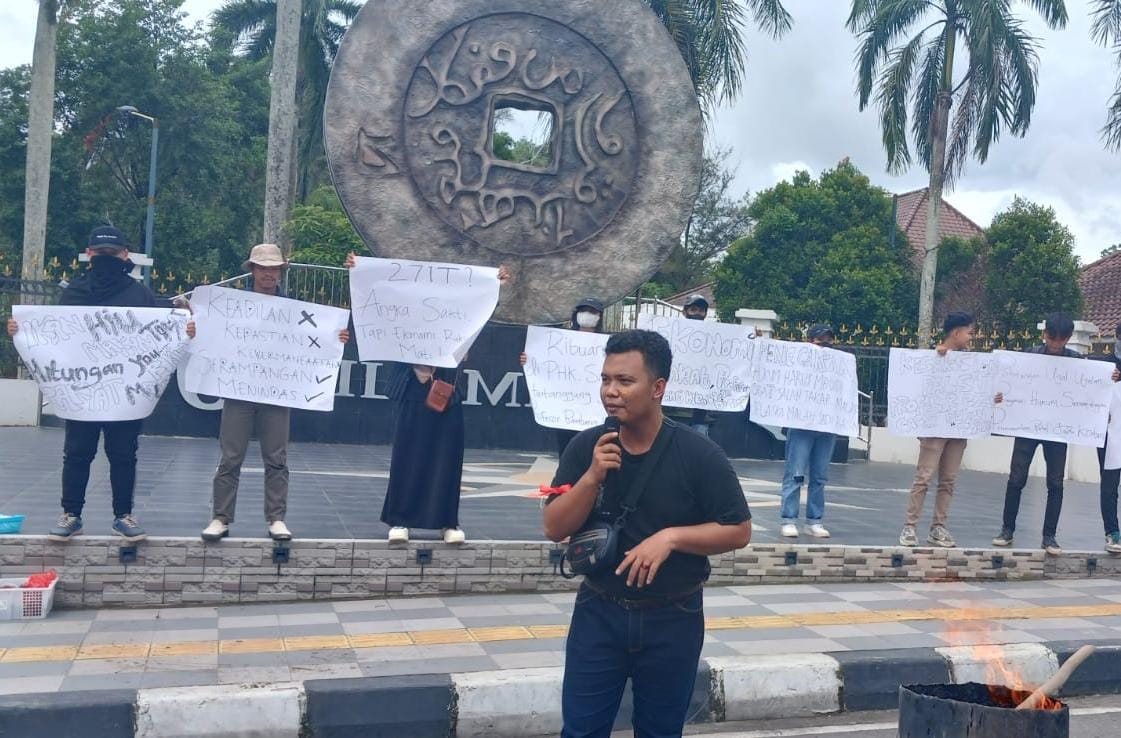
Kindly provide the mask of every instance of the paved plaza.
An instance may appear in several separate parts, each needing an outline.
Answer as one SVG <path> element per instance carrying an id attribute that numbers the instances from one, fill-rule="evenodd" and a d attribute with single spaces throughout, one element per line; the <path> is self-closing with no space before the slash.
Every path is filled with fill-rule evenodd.
<path id="1" fill-rule="evenodd" d="M 563 665 L 564 640 L 575 597 L 574 593 L 463 596 L 156 609 L 57 611 L 43 621 L 0 623 L 0 693 L 299 681 L 322 678 L 473 672 Z M 780 585 L 710 588 L 706 593 L 707 635 L 704 658 L 942 647 L 953 645 L 1114 641 L 1121 639 L 1121 580 L 1098 579 L 994 583 L 937 583 Z"/>
<path id="2" fill-rule="evenodd" d="M 293 443 L 288 450 L 291 481 L 287 521 L 298 538 L 383 538 L 389 529 L 379 520 L 388 477 L 390 447 Z M 148 436 L 141 438 L 135 513 L 151 535 L 195 537 L 209 521 L 211 480 L 218 457 L 217 440 Z M 539 500 L 527 496 L 552 479 L 555 457 L 521 452 L 467 449 L 460 522 L 472 540 L 542 540 Z M 833 535 L 832 542 L 856 545 L 896 545 L 914 469 L 910 466 L 857 461 L 832 465 L 825 522 Z M 23 534 L 40 534 L 53 524 L 59 509 L 63 431 L 54 428 L 0 428 L 0 514 L 26 514 Z M 962 471 L 951 513 L 950 528 L 961 547 L 988 547 L 999 529 L 1006 475 Z M 737 458 L 734 463 L 754 514 L 754 543 L 781 541 L 777 530 L 782 462 Z M 1100 550 L 1103 540 L 1096 485 L 1068 481 L 1057 539 L 1069 550 Z M 233 537 L 263 537 L 263 474 L 256 442 L 252 443 L 244 468 Z M 87 535 L 107 535 L 112 518 L 107 464 L 100 454 L 93 467 L 84 517 Z M 1045 496 L 1044 480 L 1032 477 L 1023 496 L 1016 546 L 1035 549 L 1039 544 Z M 934 500 L 930 493 L 919 532 L 924 535 Z M 438 531 L 416 532 L 416 537 L 437 537 Z M 804 535 L 798 542 L 813 542 Z"/>

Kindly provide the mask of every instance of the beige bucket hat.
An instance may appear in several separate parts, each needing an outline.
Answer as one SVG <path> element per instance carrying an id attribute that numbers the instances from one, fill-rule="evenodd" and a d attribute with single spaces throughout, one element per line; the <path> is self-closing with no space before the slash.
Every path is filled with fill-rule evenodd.
<path id="1" fill-rule="evenodd" d="M 257 245 L 252 248 L 249 258 L 242 265 L 243 270 L 250 271 L 252 264 L 264 267 L 286 267 L 288 264 L 277 244 L 263 243 Z"/>

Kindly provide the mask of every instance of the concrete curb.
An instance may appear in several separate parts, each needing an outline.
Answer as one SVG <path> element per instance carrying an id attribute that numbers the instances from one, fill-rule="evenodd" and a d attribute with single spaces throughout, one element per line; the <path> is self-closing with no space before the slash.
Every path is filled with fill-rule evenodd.
<path id="1" fill-rule="evenodd" d="M 303 683 L 73 692 L 0 697 L 0 738 L 179 738 L 231 738 L 251 735 L 257 738 L 507 738 L 559 733 L 562 668 L 550 667 L 493 672 L 313 680 Z M 972 647 L 713 658 L 701 662 L 690 723 L 782 718 L 895 707 L 900 684 L 1004 680 L 989 673 Z M 1082 643 L 1051 643 L 983 646 L 984 654 L 1036 684 L 1049 677 Z M 1096 643 L 1098 651 L 1082 666 L 1063 692 L 1064 696 L 1121 694 L 1121 640 Z M 624 728 L 630 708 L 624 704 L 618 725 Z"/>

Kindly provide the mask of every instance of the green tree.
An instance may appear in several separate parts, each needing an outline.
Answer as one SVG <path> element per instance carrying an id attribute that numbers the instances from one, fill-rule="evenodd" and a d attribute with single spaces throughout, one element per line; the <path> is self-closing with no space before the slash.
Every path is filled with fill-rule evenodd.
<path id="1" fill-rule="evenodd" d="M 745 4 L 737 0 L 644 0 L 666 28 L 686 63 L 699 100 L 705 108 L 735 99 L 741 90 L 747 61 L 743 39 L 746 16 L 750 14 L 756 27 L 777 39 L 791 29 L 792 19 L 779 0 L 747 0 Z"/>
<path id="2" fill-rule="evenodd" d="M 296 186 L 299 200 L 303 201 L 310 191 L 327 180 L 323 142 L 323 111 L 331 67 L 345 31 L 364 4 L 355 0 L 303 0 L 303 10 L 300 22 L 299 57 L 297 73 L 298 127 L 298 157 Z M 229 0 L 214 13 L 215 43 L 225 43 L 229 49 L 254 60 L 271 59 L 276 30 L 277 0 Z"/>
<path id="3" fill-rule="evenodd" d="M 711 280 L 716 265 L 732 242 L 746 234 L 750 228 L 751 220 L 748 211 L 750 199 L 746 192 L 736 199 L 729 193 L 736 173 L 727 165 L 732 150 L 717 148 L 706 155 L 702 163 L 700 187 L 680 244 L 672 252 L 653 279 L 671 287 L 674 293 Z"/>
<path id="4" fill-rule="evenodd" d="M 753 222 L 751 233 L 733 243 L 716 272 L 716 300 L 722 319 L 730 320 L 737 308 L 773 309 L 785 320 L 859 324 L 900 325 L 914 321 L 915 282 L 907 252 L 907 241 L 892 219 L 890 194 L 872 184 L 847 159 L 815 181 L 806 171 L 757 195 L 747 211 Z M 896 229 L 895 247 L 892 246 L 892 229 Z"/>
<path id="5" fill-rule="evenodd" d="M 1093 23 L 1091 29 L 1091 36 L 1096 43 L 1105 46 L 1112 46 L 1117 54 L 1117 65 L 1121 70 L 1121 0 L 1092 0 L 1092 11 Z M 1108 104 L 1106 125 L 1103 127 L 1102 134 L 1108 148 L 1121 151 L 1121 72 L 1117 78 L 1114 92 Z"/>
<path id="6" fill-rule="evenodd" d="M 970 155 L 983 164 L 991 146 L 1005 129 L 1014 136 L 1025 136 L 1036 101 L 1038 40 L 1025 31 L 1021 20 L 1011 11 L 1012 0 L 947 0 L 937 3 L 926 0 L 853 0 L 847 27 L 858 35 L 861 42 L 857 57 L 859 106 L 862 111 L 875 96 L 889 171 L 902 172 L 912 163 L 908 137 L 908 106 L 912 107 L 911 135 L 920 161 L 929 173 L 929 201 L 920 292 L 919 322 L 920 346 L 925 344 L 931 333 L 938 251 L 937 229 L 944 185 L 959 174 Z M 1063 28 L 1068 21 L 1064 0 L 1025 0 L 1024 4 L 1037 11 L 1049 28 Z M 965 56 L 965 72 L 956 76 L 958 56 Z M 956 98 L 958 109 L 951 126 L 950 111 Z"/>
<path id="7" fill-rule="evenodd" d="M 1017 197 L 1008 209 L 996 215 L 987 233 L 990 261 L 986 285 L 987 299 L 994 320 L 1007 329 L 1015 330 L 1032 329 L 1048 312 L 1065 310 L 1077 316 L 1084 305 L 1078 282 L 1080 263 L 1074 252 L 1075 240 L 1069 229 L 1058 221 L 1053 209 Z"/>
<path id="8" fill-rule="evenodd" d="M 306 203 L 294 206 L 291 217 L 284 227 L 292 241 L 293 247 L 290 257 L 292 262 L 341 267 L 349 251 L 365 253 L 364 245 L 346 215 L 332 186 L 324 186 L 309 194 Z"/>
<path id="9" fill-rule="evenodd" d="M 0 70 L 0 277 L 9 272 L 18 276 L 20 272 L 21 256 L 21 239 L 23 224 L 24 185 L 30 68 L 25 65 L 9 69 Z"/>
<path id="10" fill-rule="evenodd" d="M 129 104 L 160 119 L 162 133 L 158 155 L 157 206 L 155 242 L 158 272 L 184 275 L 236 270 L 250 245 L 260 238 L 260 218 L 268 103 L 267 66 L 232 58 L 228 53 L 208 49 L 199 33 L 185 26 L 180 0 L 77 0 L 69 4 L 70 16 L 59 26 L 57 99 L 48 228 L 48 254 L 67 264 L 77 255 L 91 226 L 111 221 L 131 236 L 140 250 L 147 184 L 150 129 L 112 115 L 118 105 Z"/>

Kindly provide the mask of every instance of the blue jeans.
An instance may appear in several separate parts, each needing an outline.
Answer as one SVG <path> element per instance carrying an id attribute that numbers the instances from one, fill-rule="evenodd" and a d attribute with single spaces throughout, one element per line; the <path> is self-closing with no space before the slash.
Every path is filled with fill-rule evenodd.
<path id="1" fill-rule="evenodd" d="M 832 457 L 836 438 L 834 434 L 791 428 L 787 433 L 784 474 L 781 491 L 781 517 L 784 524 L 797 522 L 799 515 L 801 485 L 808 472 L 808 489 L 806 509 L 806 520 L 808 524 L 819 523 L 824 516 L 825 502 L 825 486 L 828 481 L 829 464 Z"/>
<path id="2" fill-rule="evenodd" d="M 562 738 L 610 738 L 627 679 L 631 678 L 634 703 L 633 725 L 635 738 L 680 738 L 693 692 L 704 634 L 703 593 L 699 591 L 676 603 L 644 609 L 629 610 L 598 595 L 584 585 L 578 593 L 566 645 L 566 660 L 562 698 L 563 727 Z"/>

